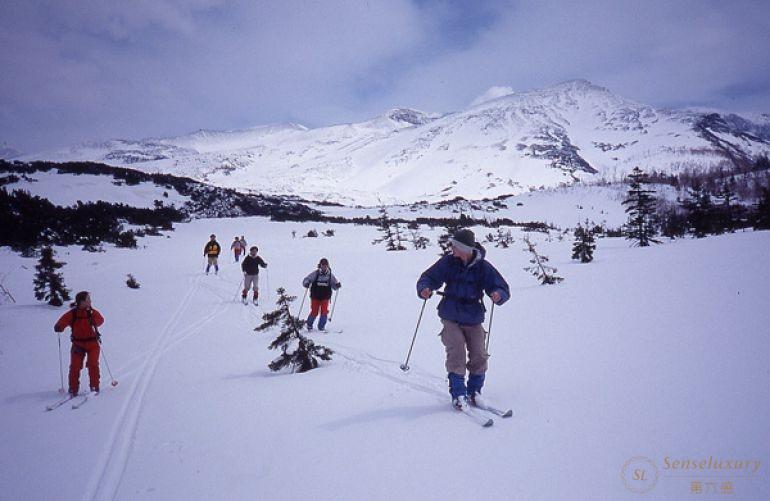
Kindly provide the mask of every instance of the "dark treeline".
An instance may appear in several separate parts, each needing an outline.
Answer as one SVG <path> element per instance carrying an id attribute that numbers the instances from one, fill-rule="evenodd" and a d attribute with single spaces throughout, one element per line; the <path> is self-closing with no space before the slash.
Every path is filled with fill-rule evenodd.
<path id="1" fill-rule="evenodd" d="M 168 174 L 146 173 L 131 169 L 115 167 L 93 162 L 76 162 L 58 163 L 41 161 L 26 163 L 0 160 L 0 174 L 7 173 L 29 176 L 37 172 L 46 172 L 55 171 L 61 174 L 84 175 L 82 174 L 112 176 L 114 184 L 137 185 L 144 182 L 151 183 L 169 190 L 173 190 L 191 199 L 184 206 L 177 208 L 190 217 L 219 217 L 262 216 L 291 219 L 308 220 L 319 217 L 321 213 L 303 204 L 276 197 L 242 194 L 232 189 L 210 186 L 192 179 Z M 5 183 L 18 181 L 18 177 Z"/>
<path id="2" fill-rule="evenodd" d="M 740 174 L 733 171 L 711 171 L 703 174 L 683 178 L 679 177 L 676 186 L 682 194 L 673 202 L 663 198 L 655 200 L 655 204 L 647 209 L 646 214 L 653 226 L 650 231 L 651 236 L 657 233 L 670 238 L 692 235 L 699 238 L 748 228 L 763 229 L 770 229 L 770 180 L 766 157 L 761 157 L 753 166 L 753 173 L 761 171 L 762 175 L 752 177 L 751 196 L 747 197 L 740 194 L 739 187 L 753 174 L 747 173 Z M 649 175 L 643 174 L 641 183 L 648 187 L 662 182 L 660 174 Z M 629 190 L 629 196 L 624 203 L 628 203 L 633 199 Z M 655 194 L 654 189 L 646 193 Z"/>
<path id="3" fill-rule="evenodd" d="M 234 190 L 210 186 L 191 179 L 165 174 L 152 174 L 90 162 L 35 162 L 25 163 L 0 160 L 0 186 L 11 184 L 23 179 L 33 180 L 35 172 L 52 172 L 74 175 L 101 175 L 113 177 L 113 184 L 137 185 L 141 183 L 153 183 L 168 190 L 174 190 L 190 199 L 181 207 L 165 205 L 162 200 L 156 200 L 154 208 L 139 208 L 103 201 L 83 203 L 79 201 L 70 207 L 57 206 L 46 199 L 32 195 L 22 190 L 0 189 L 0 223 L 4 229 L 0 242 L 28 255 L 41 246 L 54 245 L 80 245 L 91 251 L 103 241 L 126 247 L 136 247 L 136 236 L 157 235 L 159 230 L 173 230 L 173 223 L 195 218 L 254 216 L 265 216 L 277 221 L 313 222 L 367 225 L 376 226 L 380 224 L 380 218 L 328 216 L 299 202 L 278 197 L 241 194 Z M 391 221 L 413 228 L 420 224 L 435 227 L 475 226 L 498 227 L 503 226 L 520 227 L 528 231 L 546 232 L 553 227 L 541 222 L 515 222 L 507 218 L 491 220 L 472 218 L 462 214 L 458 217 L 419 217 L 415 219 L 396 218 Z M 125 223 L 144 228 L 125 230 Z"/>
<path id="4" fill-rule="evenodd" d="M 753 162 L 744 162 L 711 168 L 705 171 L 701 169 L 685 169 L 677 174 L 670 174 L 660 171 L 653 170 L 646 174 L 649 183 L 653 184 L 670 185 L 678 190 L 703 189 L 715 194 L 727 180 L 732 184 L 732 188 L 739 199 L 744 200 L 757 200 L 761 195 L 762 188 L 770 181 L 770 159 L 765 155 L 757 157 Z"/>
<path id="5" fill-rule="evenodd" d="M 31 195 L 24 190 L 14 190 L 10 192 L 4 188 L 0 190 L 0 225 L 3 229 L 0 238 L 0 245 L 5 245 L 29 255 L 35 248 L 48 245 L 81 245 L 90 250 L 104 241 L 125 247 L 136 247 L 136 237 L 147 233 L 156 234 L 158 230 L 171 230 L 174 222 L 179 222 L 185 219 L 186 215 L 174 207 L 138 208 L 101 201 L 85 203 L 79 202 L 69 207 L 58 206 L 43 198 Z M 141 230 L 124 230 L 125 223 L 145 227 Z"/>

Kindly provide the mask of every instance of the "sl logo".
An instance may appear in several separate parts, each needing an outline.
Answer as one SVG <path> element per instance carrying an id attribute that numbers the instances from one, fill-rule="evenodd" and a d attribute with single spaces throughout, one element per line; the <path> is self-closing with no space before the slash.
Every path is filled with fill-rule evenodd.
<path id="1" fill-rule="evenodd" d="M 632 492 L 641 493 L 645 493 L 651 490 L 657 482 L 658 478 L 658 470 L 653 461 L 645 457 L 638 456 L 630 459 L 625 463 L 621 472 L 621 477 L 626 488 Z"/>

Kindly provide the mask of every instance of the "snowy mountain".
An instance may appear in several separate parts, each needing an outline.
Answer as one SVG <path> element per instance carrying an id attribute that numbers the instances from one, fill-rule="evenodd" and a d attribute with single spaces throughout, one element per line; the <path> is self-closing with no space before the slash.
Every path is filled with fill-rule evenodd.
<path id="1" fill-rule="evenodd" d="M 7 160 L 13 159 L 21 155 L 19 151 L 13 148 L 9 147 L 4 143 L 0 145 L 0 159 L 9 159 Z"/>
<path id="2" fill-rule="evenodd" d="M 200 131 L 187 136 L 130 141 L 117 140 L 24 157 L 59 161 L 86 160 L 190 177 L 226 187 L 350 204 L 409 203 L 422 200 L 439 201 L 460 196 L 469 199 L 491 198 L 583 180 L 618 179 L 635 167 L 671 173 L 747 164 L 758 155 L 770 154 L 770 115 L 746 117 L 705 110 L 662 110 L 631 101 L 584 80 L 574 80 L 541 90 L 504 95 L 458 112 L 442 115 L 397 108 L 366 122 L 309 129 L 297 124 L 281 124 L 236 131 Z"/>

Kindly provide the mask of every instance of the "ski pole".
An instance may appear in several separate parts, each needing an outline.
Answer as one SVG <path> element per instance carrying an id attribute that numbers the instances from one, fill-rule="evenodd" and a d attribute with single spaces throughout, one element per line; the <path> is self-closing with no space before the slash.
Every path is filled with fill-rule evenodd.
<path id="1" fill-rule="evenodd" d="M 303 297 L 297 317 L 299 318 L 301 316 L 301 312 L 304 305 L 305 300 L 306 296 L 307 298 L 308 288 L 306 288 L 305 293 L 303 296 Z"/>
<path id="2" fill-rule="evenodd" d="M 328 321 L 331 323 L 334 312 L 336 306 L 337 298 L 339 293 L 339 289 L 338 288 L 335 292 L 335 294 L 331 312 L 329 316 Z"/>
<path id="3" fill-rule="evenodd" d="M 266 275 L 266 299 L 269 303 L 270 299 L 270 294 L 269 275 L 269 270 L 266 269 L 265 271 Z"/>
<path id="4" fill-rule="evenodd" d="M 400 365 L 401 370 L 405 372 L 409 370 L 409 366 L 408 363 L 411 356 L 412 351 L 421 320 L 424 310 L 425 306 L 427 303 L 427 299 L 424 299 L 422 307 L 418 319 L 416 328 L 413 337 L 406 359 L 404 363 Z"/>
<path id="5" fill-rule="evenodd" d="M 60 373 L 60 386 L 59 393 L 62 394 L 66 391 L 64 390 L 63 377 L 63 368 L 62 359 L 61 340 L 61 336 L 59 333 L 58 338 L 59 359 Z"/>
<path id="6" fill-rule="evenodd" d="M 488 350 L 491 333 L 492 323 L 495 304 L 493 300 L 490 312 L 490 317 L 486 336 L 485 349 L 486 354 L 487 352 L 487 356 L 489 356 L 489 352 Z"/>
<path id="7" fill-rule="evenodd" d="M 101 349 L 102 358 L 104 359 L 106 368 L 107 368 L 109 376 L 110 376 L 111 381 L 110 385 L 114 387 L 118 385 L 118 381 L 114 379 L 109 366 L 103 346 Z M 99 342 L 101 346 L 101 341 L 99 341 Z"/>

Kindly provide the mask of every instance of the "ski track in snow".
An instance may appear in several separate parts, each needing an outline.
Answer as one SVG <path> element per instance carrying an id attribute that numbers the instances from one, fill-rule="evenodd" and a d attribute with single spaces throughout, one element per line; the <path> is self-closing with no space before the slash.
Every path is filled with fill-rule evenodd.
<path id="1" fill-rule="evenodd" d="M 123 374 L 128 374 L 139 371 L 140 375 L 132 384 L 130 393 L 118 415 L 94 474 L 89 482 L 85 498 L 94 500 L 114 499 L 118 493 L 123 475 L 129 460 L 135 436 L 141 416 L 146 394 L 161 359 L 172 347 L 194 334 L 198 333 L 202 328 L 224 312 L 228 304 L 224 301 L 218 304 L 211 312 L 192 324 L 180 329 L 179 326 L 196 293 L 204 289 L 201 280 L 204 275 L 198 275 L 191 280 L 191 286 L 174 312 L 160 333 L 156 342 L 150 350 L 144 364 Z"/>
<path id="2" fill-rule="evenodd" d="M 329 343 L 336 354 L 345 359 L 348 366 L 357 368 L 378 376 L 404 387 L 435 396 L 440 402 L 447 402 L 449 397 L 448 386 L 444 386 L 444 379 L 429 373 L 417 371 L 413 368 L 406 372 L 401 371 L 399 362 L 379 358 L 367 353 L 354 350 L 351 348 L 334 343 Z M 398 374 L 390 368 L 398 368 Z"/>

